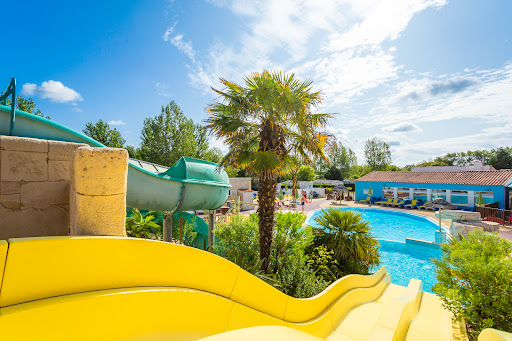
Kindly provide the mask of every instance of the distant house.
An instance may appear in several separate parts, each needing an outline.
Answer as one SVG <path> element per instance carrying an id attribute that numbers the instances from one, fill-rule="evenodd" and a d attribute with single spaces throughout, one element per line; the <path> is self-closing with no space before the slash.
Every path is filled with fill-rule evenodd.
<path id="1" fill-rule="evenodd" d="M 512 206 L 512 170 L 488 170 L 486 171 L 418 171 L 414 172 L 400 171 L 375 171 L 355 180 L 356 192 L 355 196 L 356 200 L 362 200 L 366 198 L 370 185 L 372 189 L 372 197 L 406 199 L 420 199 L 424 201 L 430 201 L 441 197 L 456 206 L 474 208 L 477 197 L 481 192 L 485 203 L 498 203 L 498 207 L 508 209 Z"/>

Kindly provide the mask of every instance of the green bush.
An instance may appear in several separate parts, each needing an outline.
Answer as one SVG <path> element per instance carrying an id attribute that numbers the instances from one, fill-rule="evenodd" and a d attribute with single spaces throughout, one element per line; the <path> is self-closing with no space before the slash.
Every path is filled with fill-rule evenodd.
<path id="1" fill-rule="evenodd" d="M 343 275 L 339 269 L 338 265 L 338 261 L 334 257 L 334 251 L 330 250 L 324 245 L 320 245 L 313 249 L 313 250 L 309 256 L 308 263 L 318 276 L 324 279 L 326 282 L 330 283 L 335 281 Z"/>
<path id="2" fill-rule="evenodd" d="M 126 218 L 126 231 L 128 237 L 142 238 L 160 240 L 162 239 L 162 227 L 155 222 L 155 218 L 158 212 L 151 211 L 144 215 L 143 216 L 137 208 L 133 208 L 132 212 L 130 216 Z"/>
<path id="3" fill-rule="evenodd" d="M 287 213 L 277 212 L 275 218 L 274 236 L 272 246 L 270 267 L 272 274 L 266 277 L 259 271 L 259 239 L 258 216 L 254 214 L 247 218 L 234 216 L 230 222 L 218 226 L 215 230 L 215 253 L 233 262 L 289 295 L 296 297 L 307 297 L 315 295 L 323 290 L 329 284 L 321 277 L 316 276 L 315 272 L 307 263 L 308 257 L 304 252 L 312 243 L 314 236 L 310 227 L 302 227 L 306 217 L 303 213 Z"/>
<path id="4" fill-rule="evenodd" d="M 442 246 L 445 255 L 439 260 L 433 260 L 436 267 L 437 284 L 432 289 L 439 295 L 446 309 L 452 312 L 455 319 L 465 321 L 470 339 L 475 341 L 479 333 L 486 328 L 494 328 L 512 333 L 512 260 L 510 256 L 512 249 L 512 243 L 494 234 L 485 233 L 480 230 L 473 230 L 466 239 L 454 240 Z"/>
<path id="5" fill-rule="evenodd" d="M 316 176 L 315 170 L 311 166 L 305 165 L 299 168 L 297 172 L 297 180 L 300 181 L 311 181 L 315 180 Z"/>
<path id="6" fill-rule="evenodd" d="M 337 262 L 341 274 L 368 274 L 370 267 L 379 263 L 379 244 L 376 238 L 370 233 L 371 228 L 368 222 L 363 219 L 361 214 L 351 210 L 341 210 L 334 208 L 329 208 L 324 210 L 314 221 L 321 227 L 314 229 L 315 237 L 315 246 L 325 245 L 326 249 L 334 251 L 334 258 Z"/>

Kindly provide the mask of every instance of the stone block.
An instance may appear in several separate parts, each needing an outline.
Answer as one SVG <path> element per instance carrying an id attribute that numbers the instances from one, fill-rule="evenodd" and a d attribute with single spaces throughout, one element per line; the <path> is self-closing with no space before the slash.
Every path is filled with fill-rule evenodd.
<path id="1" fill-rule="evenodd" d="M 47 153 L 19 151 L 1 150 L 0 153 L 0 173 L 3 181 L 46 181 L 48 177 Z"/>
<path id="2" fill-rule="evenodd" d="M 69 205 L 69 182 L 63 181 L 55 181 L 51 182 L 47 181 L 48 182 L 33 182 L 23 183 L 21 187 L 21 208 L 29 208 L 46 209 L 53 206 L 62 205 Z"/>
<path id="3" fill-rule="evenodd" d="M 79 147 L 88 147 L 87 144 L 56 141 L 48 141 L 48 147 L 49 145 L 48 154 L 48 159 L 56 161 L 72 161 L 74 153 Z"/>
<path id="4" fill-rule="evenodd" d="M 459 235 L 463 236 L 465 238 L 469 237 L 468 236 L 469 232 L 475 229 L 482 229 L 483 228 L 477 225 L 460 223 L 456 222 L 453 222 L 450 228 L 450 233 L 453 238 L 458 239 L 459 239 Z"/>
<path id="5" fill-rule="evenodd" d="M 0 205 L 6 208 L 14 210 L 20 209 L 20 195 L 19 193 L 17 194 L 0 194 Z"/>
<path id="6" fill-rule="evenodd" d="M 44 153 L 48 153 L 48 141 L 40 139 L 11 136 L 5 136 L 3 134 L 0 138 L 1 141 L 0 144 L 2 150 L 18 151 L 35 152 Z"/>
<path id="7" fill-rule="evenodd" d="M 126 150 L 117 148 L 87 148 L 81 147 L 75 152 L 71 168 L 72 184 L 73 189 L 78 193 L 84 195 L 113 195 L 126 193 L 127 183 L 128 157 L 128 153 Z"/>
<path id="8" fill-rule="evenodd" d="M 105 196 L 89 196 L 71 192 L 70 207 L 70 235 L 93 235 L 116 236 L 126 236 L 125 222 L 126 194 L 121 194 Z"/>
<path id="9" fill-rule="evenodd" d="M 481 220 L 481 216 L 479 212 L 472 212 L 457 210 L 443 210 L 442 213 L 442 219 L 451 219 L 454 221 L 479 221 Z M 439 212 L 438 210 L 435 214 L 436 217 L 439 217 Z"/>
<path id="10" fill-rule="evenodd" d="M 53 207 L 47 210 L 33 209 L 34 208 L 12 211 L 0 206 L 0 217 L 2 224 L 0 224 L 0 240 L 4 240 L 12 238 L 48 236 L 63 236 L 68 235 L 69 225 L 69 213 L 66 206 L 59 206 Z"/>
<path id="11" fill-rule="evenodd" d="M 71 165 L 71 161 L 60 161 L 48 160 L 48 173 L 49 181 L 59 181 L 61 180 L 71 182 L 71 175 L 70 171 Z"/>
<path id="12" fill-rule="evenodd" d="M 499 232 L 499 228 L 500 224 L 497 222 L 492 222 L 482 221 L 481 224 L 482 227 L 485 232 Z"/>
<path id="13" fill-rule="evenodd" d="M 1 181 L 0 184 L 0 194 L 19 194 L 21 190 L 21 182 L 15 181 Z"/>

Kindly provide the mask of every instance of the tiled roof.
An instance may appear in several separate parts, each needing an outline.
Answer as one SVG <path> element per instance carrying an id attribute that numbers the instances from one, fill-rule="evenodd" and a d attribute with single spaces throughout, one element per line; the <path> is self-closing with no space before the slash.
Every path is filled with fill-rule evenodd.
<path id="1" fill-rule="evenodd" d="M 495 186 L 505 186 L 512 178 L 512 170 L 496 170 L 492 171 L 464 171 L 420 172 L 398 171 L 375 171 L 364 176 L 355 181 L 403 183 L 414 183 L 437 184 L 453 184 L 472 185 Z"/>

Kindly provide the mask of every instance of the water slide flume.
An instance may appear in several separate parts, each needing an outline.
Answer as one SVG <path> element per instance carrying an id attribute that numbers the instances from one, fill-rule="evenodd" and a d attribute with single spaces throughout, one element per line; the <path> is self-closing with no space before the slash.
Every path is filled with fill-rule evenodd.
<path id="1" fill-rule="evenodd" d="M 170 168 L 133 159 L 129 161 L 127 193 L 127 206 L 134 207 L 145 210 L 172 211 L 206 210 L 215 209 L 223 205 L 227 199 L 230 187 L 227 173 L 215 163 L 184 157 L 178 161 Z M 15 136 L 80 143 L 84 143 L 94 147 L 105 147 L 104 145 L 79 132 L 75 131 L 50 120 L 21 111 L 16 109 L 15 123 L 12 135 Z M 0 104 L 0 135 L 9 135 L 11 124 L 11 108 Z"/>

